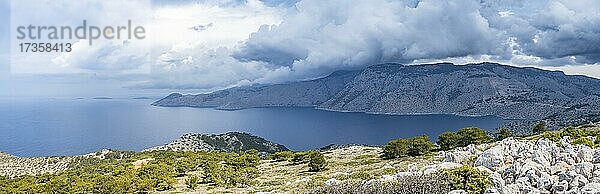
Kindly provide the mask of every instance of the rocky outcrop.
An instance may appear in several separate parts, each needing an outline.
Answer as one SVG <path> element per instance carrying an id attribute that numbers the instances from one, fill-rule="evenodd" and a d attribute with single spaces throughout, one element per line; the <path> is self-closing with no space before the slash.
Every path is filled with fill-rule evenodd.
<path id="1" fill-rule="evenodd" d="M 489 179 L 494 183 L 491 189 L 500 193 L 582 193 L 597 192 L 600 188 L 598 184 L 600 181 L 600 161 L 594 161 L 594 155 L 600 155 L 600 150 L 581 145 L 571 145 L 568 137 L 564 137 L 558 144 L 547 139 L 531 140 L 516 140 L 511 138 L 493 144 L 491 148 L 483 152 L 475 161 L 474 166 L 482 166 L 492 170 L 493 172 Z"/>
<path id="2" fill-rule="evenodd" d="M 218 152 L 232 152 L 237 153 L 253 149 L 263 153 L 272 153 L 289 150 L 285 146 L 268 141 L 263 138 L 246 133 L 238 132 L 231 132 L 223 134 L 186 134 L 166 145 L 154 147 L 143 150 L 144 152 L 151 151 L 165 150 L 180 151 L 195 151 Z"/>

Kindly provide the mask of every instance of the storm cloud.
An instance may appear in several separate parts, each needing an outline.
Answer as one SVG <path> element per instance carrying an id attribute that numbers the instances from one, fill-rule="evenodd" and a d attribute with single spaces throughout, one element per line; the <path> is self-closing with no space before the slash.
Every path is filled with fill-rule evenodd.
<path id="1" fill-rule="evenodd" d="M 73 52 L 42 58 L 19 58 L 11 63 L 12 70 L 27 73 L 87 73 L 99 76 L 116 77 L 136 76 L 123 85 L 140 88 L 196 89 L 209 90 L 258 83 L 277 83 L 318 78 L 337 70 L 358 69 L 378 63 L 389 62 L 412 64 L 446 61 L 460 64 L 485 61 L 498 62 L 518 66 L 532 66 L 600 77 L 600 13 L 600 1 L 592 0 L 409 0 L 185 0 L 178 1 L 143 0 L 102 5 L 107 10 L 121 14 L 118 18 L 104 17 L 103 12 L 85 12 L 87 4 L 51 3 L 61 9 L 39 9 L 49 11 L 65 9 L 70 11 L 43 15 L 57 16 L 37 18 L 45 23 L 60 21 L 80 22 L 82 18 L 102 24 L 119 24 L 122 18 L 132 18 L 147 28 L 148 36 L 144 41 L 121 42 L 117 41 L 103 41 L 91 47 L 75 43 Z M 22 19 L 30 19 L 12 13 L 11 23 L 15 24 Z M 19 5 L 29 8 L 29 2 L 15 1 Z"/>
<path id="2" fill-rule="evenodd" d="M 600 59 L 600 2 L 591 0 L 574 1 L 558 0 L 539 0 L 527 1 L 505 0 L 432 0 L 410 1 L 372 0 L 332 0 L 328 1 L 314 0 L 304 0 L 297 3 L 295 10 L 286 16 L 281 24 L 261 27 L 257 32 L 253 33 L 234 56 L 241 61 L 262 61 L 274 66 L 287 66 L 298 73 L 312 75 L 343 68 L 357 68 L 376 63 L 391 62 L 411 63 L 416 60 L 427 59 L 443 59 L 448 58 L 485 55 L 497 60 L 508 61 L 529 58 L 542 60 L 535 65 L 544 65 L 544 61 L 550 61 L 549 65 L 570 65 L 571 63 L 556 63 L 572 59 L 579 63 L 597 63 Z"/>

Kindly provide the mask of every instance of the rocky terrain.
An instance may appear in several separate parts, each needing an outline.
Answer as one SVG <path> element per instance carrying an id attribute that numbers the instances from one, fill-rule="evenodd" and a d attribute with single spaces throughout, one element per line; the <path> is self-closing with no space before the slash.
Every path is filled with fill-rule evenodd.
<path id="1" fill-rule="evenodd" d="M 186 181 L 190 178 L 189 175 L 177 177 L 177 183 L 170 192 L 229 193 L 321 193 L 346 187 L 353 189 L 351 193 L 372 192 L 366 188 L 381 188 L 375 193 L 464 193 L 457 190 L 452 191 L 446 183 L 438 183 L 441 179 L 435 177 L 440 170 L 469 166 L 487 173 L 486 178 L 490 183 L 485 189 L 487 193 L 511 194 L 518 193 L 578 193 L 591 194 L 600 193 L 600 144 L 596 143 L 591 147 L 575 143 L 575 139 L 564 135 L 547 138 L 547 134 L 524 137 L 512 137 L 496 142 L 456 148 L 448 151 L 437 151 L 423 156 L 386 159 L 381 158 L 382 149 L 378 147 L 357 145 L 333 146 L 321 150 L 327 161 L 327 168 L 318 172 L 310 172 L 306 163 L 295 163 L 289 160 L 261 159 L 258 168 L 260 175 L 253 180 L 253 184 L 242 187 L 217 187 L 208 183 L 202 183 L 192 190 L 186 187 Z M 0 171 L 4 176 L 8 176 L 7 172 L 18 172 L 22 174 L 55 173 L 67 167 L 69 162 L 78 157 L 111 158 L 122 158 L 125 152 L 104 151 L 81 156 L 54 158 L 20 158 L 4 154 L 0 158 L 2 167 Z M 233 152 L 247 149 L 244 145 L 236 144 L 240 139 L 253 138 L 243 133 L 229 133 L 220 135 L 209 135 L 189 134 L 159 149 L 211 151 L 225 151 L 221 149 L 202 144 L 205 147 L 191 146 L 206 141 L 230 142 L 233 147 L 227 151 Z M 267 142 L 268 146 L 257 149 L 267 152 L 286 150 L 283 146 Z M 596 134 L 600 129 L 600 123 L 576 128 L 592 131 Z M 154 158 L 148 158 L 132 163 L 141 166 L 148 164 Z M 596 140 L 597 136 L 582 136 L 593 142 L 600 142 Z M 394 190 L 382 189 L 395 184 Z M 202 171 L 188 174 L 201 175 Z M 110 153 L 121 153 L 119 157 Z"/>
<path id="2" fill-rule="evenodd" d="M 149 148 L 142 151 L 146 151 L 168 150 L 175 151 L 195 151 L 218 152 L 237 153 L 255 148 L 260 153 L 272 153 L 289 150 L 285 146 L 268 141 L 263 138 L 246 133 L 238 132 L 229 132 L 224 134 L 186 134 L 179 138 L 165 145 Z"/>
<path id="3" fill-rule="evenodd" d="M 258 107 L 287 106 L 312 106 L 327 110 L 395 114 L 450 114 L 476 116 L 493 115 L 508 119 L 517 119 L 508 125 L 512 129 L 527 128 L 522 126 L 542 119 L 555 128 L 571 125 L 579 125 L 600 120 L 600 80 L 588 77 L 567 75 L 559 71 L 549 71 L 533 68 L 522 68 L 492 63 L 457 65 L 448 63 L 406 66 L 399 64 L 390 63 L 371 66 L 359 72 L 338 72 L 324 78 L 311 81 L 265 86 L 254 86 L 228 89 L 207 94 L 191 95 L 172 94 L 154 103 L 157 106 L 217 107 L 223 109 L 234 109 Z"/>
<path id="4" fill-rule="evenodd" d="M 13 156 L 2 152 L 0 152 L 0 176 L 14 177 L 24 175 L 37 175 L 47 173 L 53 173 L 63 171 L 68 169 L 69 164 L 73 161 L 74 157 L 40 157 L 26 158 Z"/>

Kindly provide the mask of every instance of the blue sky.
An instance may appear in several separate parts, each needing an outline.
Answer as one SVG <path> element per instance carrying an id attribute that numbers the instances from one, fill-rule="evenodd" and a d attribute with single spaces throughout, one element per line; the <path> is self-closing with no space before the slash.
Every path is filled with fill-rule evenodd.
<path id="1" fill-rule="evenodd" d="M 566 0 L 538 0 L 526 1 L 504 0 L 292 0 L 193 0 L 177 1 L 155 0 L 127 1 L 66 1 L 28 0 L 16 1 L 0 0 L 1 38 L 0 61 L 0 96 L 95 96 L 118 95 L 161 95 L 176 91 L 187 93 L 204 92 L 228 87 L 260 83 L 275 83 L 316 78 L 337 70 L 356 69 L 381 62 L 394 62 L 413 64 L 447 61 L 461 64 L 473 62 L 492 61 L 518 66 L 531 66 L 600 78 L 600 14 L 600 2 L 593 0 L 570 1 Z M 84 19 L 98 26 L 123 25 L 129 18 L 137 25 L 145 26 L 148 38 L 141 40 L 99 40 L 90 47 L 85 41 L 68 40 L 75 45 L 72 53 L 54 53 L 43 55 L 14 52 L 18 43 L 15 37 L 16 26 L 29 24 L 78 26 Z"/>

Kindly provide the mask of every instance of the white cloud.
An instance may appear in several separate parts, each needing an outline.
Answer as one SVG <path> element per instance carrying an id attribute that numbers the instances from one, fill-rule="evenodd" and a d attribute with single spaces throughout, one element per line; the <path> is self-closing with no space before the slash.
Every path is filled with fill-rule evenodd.
<path id="1" fill-rule="evenodd" d="M 116 2 L 96 1 L 27 1 L 14 1 L 11 16 L 12 25 L 26 23 L 42 23 L 48 25 L 79 25 L 83 18 L 97 25 L 119 25 L 129 18 L 146 28 L 147 38 L 143 40 L 121 41 L 98 41 L 92 46 L 78 42 L 73 53 L 38 55 L 31 57 L 13 55 L 13 71 L 27 73 L 89 73 L 112 77 L 136 74 L 135 86 L 146 88 L 219 88 L 236 85 L 279 82 L 319 77 L 340 69 L 355 69 L 382 62 L 420 63 L 442 61 L 461 63 L 492 61 L 522 66 L 535 66 L 596 76 L 600 57 L 600 2 L 593 0 L 570 1 L 566 0 L 534 0 L 530 1 L 510 0 L 310 0 L 234 0 L 222 1 L 208 0 L 173 2 L 160 0 Z M 44 17 L 25 16 L 25 10 L 36 8 Z M 95 11 L 89 11 L 89 7 L 94 7 Z"/>

